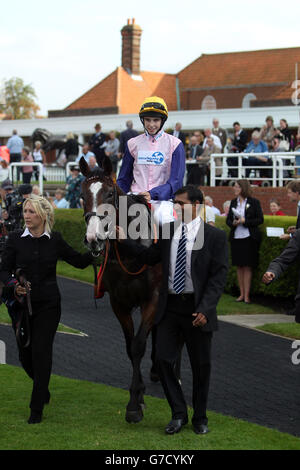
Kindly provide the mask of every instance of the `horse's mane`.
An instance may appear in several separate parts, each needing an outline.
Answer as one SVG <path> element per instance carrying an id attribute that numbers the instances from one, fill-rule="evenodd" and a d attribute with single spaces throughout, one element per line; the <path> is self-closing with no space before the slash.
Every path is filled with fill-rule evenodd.
<path id="1" fill-rule="evenodd" d="M 133 195 L 128 195 L 128 197 L 129 205 L 136 204 L 142 204 L 148 207 L 148 204 L 144 196 L 143 196 L 139 194 L 136 195 L 132 194 Z"/>

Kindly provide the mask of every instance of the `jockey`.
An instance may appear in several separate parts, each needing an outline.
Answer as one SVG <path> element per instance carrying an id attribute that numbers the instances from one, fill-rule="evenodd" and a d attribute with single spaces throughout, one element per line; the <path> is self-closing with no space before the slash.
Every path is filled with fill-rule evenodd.
<path id="1" fill-rule="evenodd" d="M 168 110 L 165 101 L 157 96 L 153 96 L 145 99 L 141 106 L 139 116 L 144 128 L 145 133 L 129 140 L 127 143 L 121 169 L 117 181 L 118 186 L 126 193 L 130 192 L 143 195 L 148 202 L 153 201 L 167 201 L 173 198 L 175 192 L 182 187 L 185 170 L 185 151 L 182 142 L 177 138 L 164 132 L 163 127 L 168 117 Z"/>

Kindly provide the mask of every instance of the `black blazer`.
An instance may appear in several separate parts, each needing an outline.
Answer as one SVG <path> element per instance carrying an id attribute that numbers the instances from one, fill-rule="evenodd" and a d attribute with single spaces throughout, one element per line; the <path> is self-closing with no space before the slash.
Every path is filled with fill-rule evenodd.
<path id="1" fill-rule="evenodd" d="M 193 251 L 191 263 L 191 275 L 194 287 L 195 303 L 195 313 L 202 313 L 206 315 L 208 322 L 203 328 L 203 331 L 214 331 L 218 329 L 218 325 L 216 309 L 219 299 L 223 292 L 226 282 L 228 266 L 228 246 L 225 232 L 209 225 L 203 222 L 200 223 L 204 223 L 204 243 L 201 249 Z M 166 239 L 160 239 L 158 243 L 146 248 L 130 240 L 127 240 L 123 242 L 129 250 L 131 254 L 139 258 L 140 262 L 152 265 L 162 262 L 162 282 L 160 290 L 157 310 L 154 323 L 158 324 L 162 319 L 166 311 L 168 296 L 168 285 L 171 243 L 174 233 L 174 222 L 168 226 L 170 229 L 170 236 Z"/>
<path id="2" fill-rule="evenodd" d="M 239 152 L 243 152 L 247 146 L 248 136 L 247 132 L 243 130 L 242 129 L 240 133 L 237 137 L 235 136 L 233 141 L 232 144 L 233 146 L 237 147 Z"/>
<path id="3" fill-rule="evenodd" d="M 258 227 L 260 225 L 264 222 L 264 218 L 261 206 L 259 200 L 252 197 L 248 197 L 247 200 L 245 214 L 245 220 L 244 227 L 248 227 L 251 237 L 258 242 L 262 241 L 261 240 L 261 233 Z M 234 219 L 234 215 L 231 208 L 237 208 L 237 199 L 232 200 L 226 221 L 227 225 L 231 228 L 229 239 L 231 242 L 234 238 L 234 233 L 236 228 L 233 224 Z"/>
<path id="4" fill-rule="evenodd" d="M 18 230 L 10 233 L 4 249 L 2 260 L 0 267 L 0 280 L 6 285 L 11 279 L 14 272 L 19 268 L 23 269 L 27 279 L 31 284 L 31 299 L 34 301 L 45 301 L 56 298 L 60 300 L 60 295 L 56 278 L 56 268 L 57 260 L 61 259 L 78 268 L 84 268 L 91 264 L 93 258 L 90 253 L 81 254 L 77 252 L 66 243 L 59 232 L 52 232 L 50 239 L 46 236 L 39 238 L 33 238 L 29 236 L 22 238 L 23 230 Z"/>
<path id="5" fill-rule="evenodd" d="M 300 230 L 296 230 L 295 234 L 293 236 L 288 243 L 286 247 L 283 251 L 277 258 L 272 261 L 266 271 L 267 272 L 272 272 L 276 275 L 274 280 L 277 280 L 288 268 L 294 261 L 299 260 L 300 246 Z M 296 298 L 297 301 L 300 297 L 300 277 L 299 279 Z"/>

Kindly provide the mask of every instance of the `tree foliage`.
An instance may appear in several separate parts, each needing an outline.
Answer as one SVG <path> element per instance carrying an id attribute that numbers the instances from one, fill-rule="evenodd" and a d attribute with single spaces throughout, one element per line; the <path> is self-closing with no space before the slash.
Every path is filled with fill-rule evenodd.
<path id="1" fill-rule="evenodd" d="M 25 84 L 22 78 L 14 77 L 4 82 L 2 94 L 3 98 L 3 104 L 0 103 L 0 110 L 6 114 L 6 119 L 29 119 L 37 117 L 37 114 L 40 109 L 35 100 L 37 97 L 34 89 L 31 84 Z"/>

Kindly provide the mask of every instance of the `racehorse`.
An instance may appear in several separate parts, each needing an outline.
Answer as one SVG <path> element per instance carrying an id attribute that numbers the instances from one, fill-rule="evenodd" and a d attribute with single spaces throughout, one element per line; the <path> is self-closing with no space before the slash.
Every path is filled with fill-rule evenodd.
<path id="1" fill-rule="evenodd" d="M 127 354 L 132 364 L 132 379 L 130 387 L 130 399 L 126 408 L 126 422 L 137 423 L 143 419 L 144 397 L 145 388 L 140 368 L 145 351 L 147 338 L 153 325 L 161 280 L 161 266 L 157 265 L 152 267 L 140 266 L 138 261 L 132 259 L 126 252 L 126 247 L 111 238 L 110 231 L 105 229 L 103 213 L 101 216 L 101 208 L 109 206 L 115 210 L 116 218 L 114 223 L 119 225 L 121 216 L 120 197 L 125 198 L 126 204 L 129 208 L 138 203 L 149 216 L 150 211 L 146 201 L 142 196 L 126 195 L 111 178 L 112 166 L 109 158 L 105 156 L 102 168 L 91 171 L 84 158 L 80 159 L 80 169 L 85 178 L 82 184 L 82 195 L 84 206 L 84 214 L 87 226 L 86 237 L 86 243 L 96 257 L 102 252 L 107 261 L 102 268 L 102 282 L 105 289 L 109 294 L 111 306 L 121 325 L 125 337 Z M 141 318 L 139 329 L 135 335 L 132 313 L 136 307 L 140 307 Z M 152 374 L 155 374 L 155 354 L 152 349 Z M 140 239 L 136 242 L 149 245 L 153 242 L 149 237 L 148 241 Z M 129 223 L 133 219 L 126 214 Z"/>

